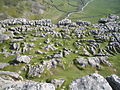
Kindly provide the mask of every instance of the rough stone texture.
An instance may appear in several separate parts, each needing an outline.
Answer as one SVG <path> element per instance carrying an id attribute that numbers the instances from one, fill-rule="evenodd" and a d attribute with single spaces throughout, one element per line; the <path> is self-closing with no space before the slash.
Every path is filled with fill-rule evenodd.
<path id="1" fill-rule="evenodd" d="M 112 66 L 112 64 L 107 61 L 107 57 L 85 57 L 87 58 L 83 57 L 78 57 L 75 61 L 77 64 L 83 67 L 87 65 L 91 65 L 89 66 L 100 68 L 101 63 L 102 64 L 110 66 Z"/>
<path id="2" fill-rule="evenodd" d="M 55 88 L 53 84 L 47 83 L 42 83 L 31 81 L 16 81 L 13 79 L 9 77 L 1 76 L 0 77 L 0 90 L 55 90 Z"/>
<path id="3" fill-rule="evenodd" d="M 18 56 L 15 58 L 15 62 L 16 61 L 20 63 L 29 63 L 31 59 L 30 58 L 29 56 L 24 55 L 22 56 Z"/>
<path id="4" fill-rule="evenodd" d="M 107 80 L 110 85 L 113 89 L 114 90 L 120 90 L 120 79 L 117 75 L 113 74 L 113 75 L 106 77 Z"/>
<path id="5" fill-rule="evenodd" d="M 88 57 L 88 61 L 91 66 L 95 67 L 99 67 L 100 65 L 100 61 L 98 57 Z"/>
<path id="6" fill-rule="evenodd" d="M 7 75 L 17 79 L 21 79 L 20 78 L 19 74 L 15 72 L 5 71 L 0 71 L 0 75 Z"/>
<path id="7" fill-rule="evenodd" d="M 44 72 L 44 68 L 43 65 L 37 65 L 39 64 L 31 66 L 30 65 L 28 72 L 28 76 L 40 76 L 40 74 Z"/>
<path id="8" fill-rule="evenodd" d="M 88 65 L 88 63 L 87 59 L 84 58 L 84 57 L 80 57 L 76 59 L 76 63 L 83 67 L 87 65 Z"/>
<path id="9" fill-rule="evenodd" d="M 47 68 L 48 70 L 52 68 L 53 67 L 57 68 L 56 67 L 56 66 L 61 64 L 61 59 L 54 58 L 47 61 L 44 61 L 42 62 L 43 66 Z"/>
<path id="10" fill-rule="evenodd" d="M 69 86 L 69 89 L 72 90 L 112 90 L 111 86 L 109 84 L 105 78 L 100 75 L 96 73 L 92 73 L 94 74 L 83 76 L 85 77 L 81 77 L 73 81 L 72 82 Z"/>
<path id="11" fill-rule="evenodd" d="M 87 21 L 82 21 L 80 20 L 75 23 L 82 26 L 86 26 L 84 25 L 88 26 L 91 25 L 91 22 Z"/>

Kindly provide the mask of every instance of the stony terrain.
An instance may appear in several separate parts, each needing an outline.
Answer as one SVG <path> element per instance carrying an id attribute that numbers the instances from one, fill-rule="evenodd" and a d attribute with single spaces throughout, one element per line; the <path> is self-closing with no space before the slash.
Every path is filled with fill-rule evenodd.
<path id="1" fill-rule="evenodd" d="M 88 21 L 77 20 L 79 21 L 74 22 L 69 19 L 64 19 L 55 24 L 54 25 L 50 19 L 32 20 L 27 19 L 23 18 L 5 19 L 0 21 L 0 87 L 4 90 L 56 90 L 54 89 L 61 90 L 106 90 L 120 90 L 120 77 L 119 79 L 120 74 L 119 69 L 120 71 L 120 63 L 118 58 L 120 51 L 120 25 L 119 16 L 113 15 L 115 14 L 111 14 L 104 18 L 100 18 L 97 24 L 93 24 Z M 107 76 L 106 79 L 102 76 L 97 73 Z M 118 59 L 111 59 L 112 56 L 114 56 Z M 108 76 L 108 75 L 113 74 L 115 75 Z M 93 72 L 95 74 L 89 74 Z"/>

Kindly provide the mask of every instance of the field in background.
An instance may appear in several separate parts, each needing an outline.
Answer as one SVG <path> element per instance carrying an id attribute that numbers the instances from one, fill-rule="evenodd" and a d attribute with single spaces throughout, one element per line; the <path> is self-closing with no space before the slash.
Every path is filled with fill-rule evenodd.
<path id="1" fill-rule="evenodd" d="M 85 7 L 83 12 L 81 12 L 72 14 L 69 18 L 70 19 L 75 20 L 75 21 L 79 19 L 86 20 L 94 22 L 97 22 L 99 18 L 100 18 L 106 15 L 115 13 L 116 14 L 120 16 L 120 0 L 94 0 L 90 3 L 89 4 L 86 8 Z"/>
<path id="2" fill-rule="evenodd" d="M 70 19 L 72 19 L 73 21 L 80 20 L 78 19 L 86 20 L 94 22 L 98 22 L 96 21 L 101 17 L 105 16 L 107 14 L 114 13 L 118 13 L 116 14 L 120 15 L 119 11 L 120 13 L 120 1 L 118 0 L 93 0 L 86 6 L 82 12 L 81 13 L 81 9 L 89 0 L 18 0 L 0 0 L 0 20 L 1 19 L 9 18 L 13 17 L 17 18 L 18 17 L 23 17 L 31 19 L 39 19 L 46 18 L 53 19 L 51 20 L 55 23 L 62 19 L 66 18 L 69 13 L 72 13 L 69 18 Z M 43 13 L 36 12 L 35 14 L 34 10 L 36 9 L 36 6 L 39 7 L 43 6 L 42 7 L 41 10 L 43 10 Z M 33 5 L 34 3 L 38 3 L 39 5 Z M 2 14 L 4 15 L 1 16 L 1 14 Z M 83 1 L 85 2 L 82 2 Z"/>

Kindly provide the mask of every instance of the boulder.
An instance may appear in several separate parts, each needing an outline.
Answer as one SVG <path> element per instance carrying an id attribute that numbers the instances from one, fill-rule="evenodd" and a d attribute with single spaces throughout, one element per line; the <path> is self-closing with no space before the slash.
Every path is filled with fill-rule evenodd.
<path id="1" fill-rule="evenodd" d="M 11 77 L 19 80 L 20 79 L 21 79 L 19 74 L 15 72 L 5 71 L 0 71 L 0 77 L 2 75 L 6 75 L 7 77 L 7 75 Z"/>
<path id="2" fill-rule="evenodd" d="M 40 83 L 41 82 L 29 81 L 31 80 L 23 81 L 17 81 L 9 77 L 4 76 L 0 76 L 0 90 L 55 90 L 55 88 L 53 84 L 49 83 L 42 82 Z"/>
<path id="3" fill-rule="evenodd" d="M 17 56 L 14 61 L 21 63 L 29 63 L 31 59 L 29 58 L 31 57 L 24 55 L 20 55 L 22 56 Z"/>
<path id="4" fill-rule="evenodd" d="M 98 57 L 88 57 L 87 60 L 88 58 L 88 63 L 93 67 L 100 67 L 100 61 Z"/>
<path id="5" fill-rule="evenodd" d="M 29 66 L 28 71 L 28 76 L 32 77 L 31 76 L 33 77 L 34 76 L 40 76 L 40 74 L 44 72 L 44 68 L 43 65 L 40 65 L 39 64 L 35 65 Z"/>
<path id="6" fill-rule="evenodd" d="M 53 67 L 57 68 L 56 67 L 56 66 L 61 64 L 61 59 L 57 58 L 53 58 L 47 61 L 44 61 L 42 62 L 43 66 L 47 68 L 48 70 L 52 68 Z"/>
<path id="7" fill-rule="evenodd" d="M 5 90 L 55 90 L 55 88 L 53 84 L 47 83 L 42 83 L 31 81 L 28 81 L 24 82 L 17 82 L 12 84 L 12 81 L 11 84 L 10 83 L 7 87 L 7 85 L 2 89 Z"/>
<path id="8" fill-rule="evenodd" d="M 106 79 L 102 76 L 96 73 L 92 73 L 94 74 L 84 76 L 77 79 L 73 81 L 72 82 L 69 86 L 69 90 L 112 90 L 111 86 L 109 84 Z"/>
<path id="9" fill-rule="evenodd" d="M 102 57 L 104 56 L 100 57 L 85 57 L 87 58 L 83 57 L 79 57 L 75 60 L 75 64 L 76 63 L 81 66 L 83 67 L 87 65 L 89 65 L 93 67 L 100 68 L 100 64 L 109 65 L 107 66 L 112 66 L 112 64 L 111 63 L 107 61 L 107 57 Z"/>
<path id="10" fill-rule="evenodd" d="M 88 60 L 86 58 L 82 57 L 78 57 L 75 62 L 79 65 L 83 67 L 87 65 L 88 65 Z"/>
<path id="11" fill-rule="evenodd" d="M 110 85 L 113 89 L 114 90 L 120 90 L 120 79 L 117 75 L 113 74 L 113 75 L 106 77 L 107 80 Z"/>
<path id="12" fill-rule="evenodd" d="M 105 65 L 112 66 L 112 65 L 108 60 L 107 62 L 108 57 L 104 57 L 106 56 L 102 57 L 104 56 L 100 57 L 99 56 L 100 63 Z"/>

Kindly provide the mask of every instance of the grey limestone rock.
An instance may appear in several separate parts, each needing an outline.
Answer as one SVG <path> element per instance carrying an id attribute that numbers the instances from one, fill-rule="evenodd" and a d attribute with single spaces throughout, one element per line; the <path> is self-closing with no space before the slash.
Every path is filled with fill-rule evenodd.
<path id="1" fill-rule="evenodd" d="M 51 69 L 52 67 L 56 67 L 56 66 L 61 64 L 61 59 L 57 58 L 52 58 L 54 59 L 51 59 L 47 61 L 43 61 L 42 63 L 44 67 L 47 67 L 47 69 Z"/>
<path id="2" fill-rule="evenodd" d="M 39 64 L 35 65 L 29 66 L 28 71 L 28 76 L 40 76 L 40 74 L 44 72 L 44 68 L 43 65 L 40 65 Z"/>
<path id="3" fill-rule="evenodd" d="M 80 20 L 76 22 L 77 25 L 86 26 L 92 25 L 91 24 L 91 22 L 87 21 L 82 21 Z"/>
<path id="4" fill-rule="evenodd" d="M 107 57 L 101 56 L 103 57 L 85 57 L 87 58 L 83 57 L 78 57 L 75 61 L 77 64 L 83 67 L 87 65 L 89 65 L 93 67 L 100 68 L 101 63 L 102 64 L 110 66 L 112 66 L 112 64 L 111 63 L 107 61 Z"/>
<path id="5" fill-rule="evenodd" d="M 5 71 L 0 71 L 0 76 L 3 75 L 7 75 L 11 77 L 19 80 L 20 79 L 20 75 L 19 74 L 15 72 Z"/>
<path id="6" fill-rule="evenodd" d="M 69 86 L 69 90 L 112 90 L 111 86 L 109 84 L 106 79 L 102 76 L 96 73 L 92 73 L 94 74 L 84 76 L 72 81 L 72 82 Z"/>
<path id="7" fill-rule="evenodd" d="M 86 58 L 82 57 L 78 57 L 75 62 L 81 66 L 84 67 L 87 65 L 88 65 L 88 60 Z"/>
<path id="8" fill-rule="evenodd" d="M 55 86 L 53 84 L 44 82 L 37 82 L 28 80 L 26 81 L 22 81 L 18 80 L 20 81 L 17 80 L 17 81 L 9 77 L 4 76 L 0 76 L 0 90 L 55 90 Z"/>
<path id="9" fill-rule="evenodd" d="M 29 58 L 31 57 L 24 55 L 20 55 L 22 56 L 16 56 L 15 60 L 14 61 L 21 63 L 29 63 L 31 59 Z"/>
<path id="10" fill-rule="evenodd" d="M 87 60 L 88 58 L 88 62 L 91 66 L 96 67 L 100 67 L 100 61 L 98 57 L 88 57 Z"/>

